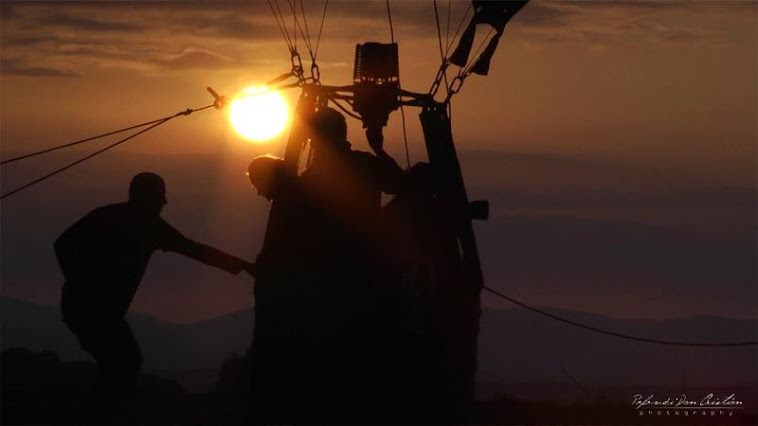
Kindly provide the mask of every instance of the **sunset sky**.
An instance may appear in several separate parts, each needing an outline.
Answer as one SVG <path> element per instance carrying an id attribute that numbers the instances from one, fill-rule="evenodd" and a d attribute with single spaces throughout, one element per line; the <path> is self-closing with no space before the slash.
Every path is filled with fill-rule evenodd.
<path id="1" fill-rule="evenodd" d="M 476 225 L 487 284 L 530 304 L 626 317 L 658 318 L 706 314 L 756 318 L 756 187 L 758 2 L 552 2 L 535 0 L 518 13 L 506 29 L 488 76 L 472 75 L 452 102 L 453 131 L 471 199 L 490 199 L 491 220 Z M 266 2 L 0 3 L 0 138 L 3 159 L 212 103 L 205 86 L 230 96 L 251 85 L 260 84 L 290 70 L 289 53 Z M 55 305 L 63 282 L 52 251 L 52 242 L 69 225 L 95 207 L 124 200 L 131 176 L 147 169 L 161 174 L 167 182 L 169 203 L 162 216 L 188 237 L 253 260 L 260 247 L 270 205 L 246 183 L 245 168 L 254 155 L 283 153 L 288 131 L 264 144 L 251 144 L 233 132 L 226 111 L 209 110 L 173 121 L 43 183 L 2 201 L 2 295 Z M 132 309 L 171 321 L 190 322 L 253 306 L 253 278 L 234 277 L 176 255 L 155 253 Z M 350 84 L 355 43 L 391 41 L 385 2 L 330 1 L 318 55 L 323 84 Z M 440 63 L 434 9 L 429 1 L 391 1 L 394 36 L 399 45 L 401 81 L 405 90 L 428 92 Z M 2 167 L 2 193 L 107 144 L 101 141 Z M 406 109 L 411 163 L 426 160 L 416 109 Z M 400 115 L 394 112 L 385 131 L 387 150 L 405 167 Z M 452 33 L 470 3 L 438 1 L 444 40 L 449 10 Z M 304 2 L 311 35 L 315 38 L 324 2 Z M 350 121 L 349 137 L 356 149 L 368 150 L 359 122 Z M 292 33 L 292 16 L 286 1 L 279 1 Z M 485 294 L 486 307 L 510 306 Z M 285 92 L 292 109 L 299 92 Z M 305 62 L 308 53 L 300 36 L 298 47 Z"/>

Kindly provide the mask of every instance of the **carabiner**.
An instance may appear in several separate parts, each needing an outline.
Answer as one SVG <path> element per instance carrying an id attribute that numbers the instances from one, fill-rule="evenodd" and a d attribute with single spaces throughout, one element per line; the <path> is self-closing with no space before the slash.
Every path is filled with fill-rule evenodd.
<path id="1" fill-rule="evenodd" d="M 318 84 L 320 81 L 320 71 L 318 66 L 316 62 L 314 61 L 311 66 L 311 77 L 314 83 Z"/>
<path id="2" fill-rule="evenodd" d="M 460 75 L 457 75 L 453 80 L 450 85 L 448 91 L 450 94 L 454 94 L 458 93 L 460 89 L 461 89 L 464 82 L 464 77 Z"/>
<path id="3" fill-rule="evenodd" d="M 429 94 L 433 97 L 435 96 L 441 84 L 441 82 L 445 74 L 447 68 L 449 64 L 446 60 L 440 67 L 433 83 L 430 89 Z"/>
<path id="4" fill-rule="evenodd" d="M 299 54 L 294 50 L 291 57 L 292 73 L 300 80 L 302 80 L 303 72 L 302 62 Z"/>

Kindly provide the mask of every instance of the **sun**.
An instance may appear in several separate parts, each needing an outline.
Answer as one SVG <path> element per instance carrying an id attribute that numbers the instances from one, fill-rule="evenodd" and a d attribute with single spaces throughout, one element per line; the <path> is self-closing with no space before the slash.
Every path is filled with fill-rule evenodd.
<path id="1" fill-rule="evenodd" d="M 287 104 L 281 94 L 263 87 L 252 86 L 245 89 L 233 99 L 230 105 L 230 120 L 235 130 L 246 139 L 257 142 L 261 142 L 273 138 L 283 131 L 288 121 L 289 115 Z"/>

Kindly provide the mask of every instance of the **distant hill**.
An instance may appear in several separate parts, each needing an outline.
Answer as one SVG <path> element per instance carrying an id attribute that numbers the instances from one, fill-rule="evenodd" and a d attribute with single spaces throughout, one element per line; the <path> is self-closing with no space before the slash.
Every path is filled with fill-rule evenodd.
<path id="1" fill-rule="evenodd" d="M 253 332 L 253 319 L 252 310 L 247 310 L 192 324 L 172 324 L 139 314 L 129 314 L 127 318 L 142 348 L 146 371 L 156 372 L 178 381 L 189 390 L 207 390 L 213 386 L 220 364 L 232 353 L 245 353 L 251 344 Z M 5 297 L 0 299 L 0 323 L 2 327 L 2 349 L 24 347 L 34 351 L 50 350 L 56 352 L 62 360 L 78 360 L 89 359 L 87 353 L 81 350 L 76 339 L 67 329 L 57 307 L 44 306 Z"/>
<path id="2" fill-rule="evenodd" d="M 646 389 L 661 388 L 684 389 L 746 385 L 755 388 L 758 383 L 758 347 L 730 348 L 691 348 L 640 343 L 597 334 L 556 322 L 520 308 L 505 309 L 485 309 L 482 315 L 479 350 L 479 395 L 484 397 L 521 391 L 522 396 L 538 399 L 583 400 L 594 398 L 612 388 Z M 212 387 L 221 363 L 233 353 L 243 354 L 250 346 L 253 330 L 253 313 L 251 309 L 188 325 L 175 325 L 140 315 L 129 315 L 129 320 L 144 352 L 146 369 L 179 381 L 189 390 L 207 390 Z M 717 342 L 754 340 L 758 334 L 757 320 L 703 316 L 665 320 L 619 319 L 585 313 L 544 308 L 549 311 L 583 323 L 624 333 L 660 339 Z M 35 351 L 50 350 L 57 352 L 63 361 L 87 358 L 60 319 L 57 308 L 6 298 L 0 298 L 0 321 L 2 325 L 2 348 L 25 347 Z"/>
<path id="3" fill-rule="evenodd" d="M 613 393 L 613 389 L 629 389 L 625 397 L 662 388 L 684 391 L 697 388 L 730 388 L 742 384 L 758 392 L 758 346 L 717 348 L 668 346 L 631 341 L 594 333 L 564 324 L 519 308 L 498 310 L 484 310 L 481 321 L 478 381 L 480 396 L 517 392 L 522 397 L 537 400 L 574 400 L 582 402 Z M 662 320 L 638 319 L 620 319 L 571 311 L 543 308 L 547 311 L 581 323 L 632 335 L 668 340 L 698 342 L 722 342 L 756 340 L 758 329 L 756 320 L 703 316 Z"/>

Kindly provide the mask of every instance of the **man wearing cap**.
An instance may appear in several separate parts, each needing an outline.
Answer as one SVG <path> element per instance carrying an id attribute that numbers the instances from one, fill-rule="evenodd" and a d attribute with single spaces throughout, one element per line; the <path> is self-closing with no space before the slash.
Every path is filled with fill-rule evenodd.
<path id="1" fill-rule="evenodd" d="M 77 337 L 83 349 L 91 354 L 101 374 L 92 401 L 97 405 L 117 403 L 127 396 L 134 386 L 142 364 L 142 353 L 128 324 L 124 319 L 153 252 L 157 249 L 176 252 L 233 274 L 246 270 L 252 271 L 253 264 L 207 245 L 188 239 L 161 218 L 160 213 L 167 202 L 165 184 L 162 178 L 154 173 L 145 172 L 135 175 L 130 184 L 128 201 L 97 208 L 66 230 L 55 242 L 54 249 L 65 279 L 62 294 L 61 306 L 64 322 Z"/>
<path id="2" fill-rule="evenodd" d="M 381 214 L 381 193 L 393 194 L 398 192 L 405 182 L 405 173 L 390 155 L 382 149 L 381 135 L 367 133 L 369 144 L 376 154 L 354 149 L 347 139 L 347 128 L 344 116 L 332 108 L 320 108 L 313 116 L 310 135 L 313 158 L 299 180 L 303 195 L 308 198 L 308 228 L 301 235 L 310 255 L 307 269 L 311 275 L 308 286 L 318 290 L 310 296 L 308 323 L 317 341 L 308 350 L 311 371 L 305 372 L 302 386 L 308 386 L 308 382 L 321 383 L 314 409 L 316 419 L 341 420 L 360 418 L 377 407 L 386 395 L 381 395 L 384 352 L 387 316 L 394 308 L 384 303 L 387 284 Z M 337 417 L 330 400 L 338 401 L 341 418 Z"/>
<path id="3" fill-rule="evenodd" d="M 313 151 L 313 160 L 302 175 L 302 186 L 319 205 L 323 213 L 321 226 L 329 224 L 325 229 L 343 237 L 335 239 L 331 236 L 325 239 L 332 241 L 338 247 L 330 247 L 341 255 L 361 253 L 378 238 L 377 234 L 380 217 L 382 192 L 390 194 L 396 193 L 405 181 L 405 174 L 392 157 L 385 152 L 375 136 L 368 139 L 377 155 L 352 149 L 351 143 L 347 141 L 347 128 L 344 116 L 332 108 L 323 108 L 315 113 L 311 126 L 311 143 Z M 327 249 L 323 255 L 330 256 L 337 254 Z"/>

